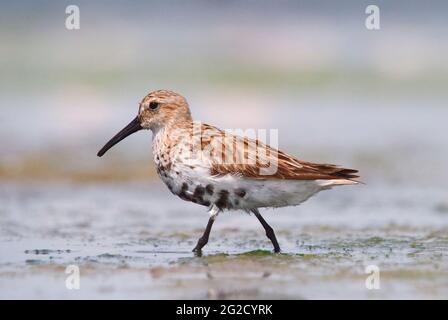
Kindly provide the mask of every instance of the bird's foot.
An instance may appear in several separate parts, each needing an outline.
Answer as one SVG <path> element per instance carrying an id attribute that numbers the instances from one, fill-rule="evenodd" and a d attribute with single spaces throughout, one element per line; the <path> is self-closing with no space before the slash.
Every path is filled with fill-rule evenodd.
<path id="1" fill-rule="evenodd" d="M 198 242 L 195 248 L 192 251 L 196 254 L 194 255 L 201 256 L 202 254 L 202 248 L 207 244 L 208 240 L 209 239 L 201 237 L 198 241 Z"/>
<path id="2" fill-rule="evenodd" d="M 195 248 L 191 251 L 193 252 L 195 257 L 202 257 L 202 250 L 200 249 Z"/>

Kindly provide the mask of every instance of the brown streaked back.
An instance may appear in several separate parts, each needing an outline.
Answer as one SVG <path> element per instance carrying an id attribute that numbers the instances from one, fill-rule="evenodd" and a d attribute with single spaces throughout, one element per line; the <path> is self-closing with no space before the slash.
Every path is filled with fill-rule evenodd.
<path id="1" fill-rule="evenodd" d="M 345 179 L 353 181 L 359 177 L 358 170 L 345 168 L 331 164 L 325 164 L 313 163 L 300 160 L 286 153 L 271 147 L 259 141 L 226 133 L 219 129 L 209 125 L 203 124 L 202 129 L 202 148 L 206 147 L 211 143 L 221 143 L 221 153 L 225 150 L 232 150 L 233 161 L 228 162 L 224 161 L 220 161 L 224 156 L 219 159 L 213 158 L 212 161 L 211 174 L 219 176 L 230 174 L 239 175 L 247 178 L 256 179 L 285 179 L 294 180 Z M 260 168 L 266 168 L 271 161 L 276 161 L 277 165 L 277 169 L 273 174 L 265 175 L 260 172 Z M 236 150 L 242 146 L 244 146 L 244 150 Z M 256 146 L 250 149 L 249 145 Z M 247 160 L 252 158 L 252 162 Z"/>

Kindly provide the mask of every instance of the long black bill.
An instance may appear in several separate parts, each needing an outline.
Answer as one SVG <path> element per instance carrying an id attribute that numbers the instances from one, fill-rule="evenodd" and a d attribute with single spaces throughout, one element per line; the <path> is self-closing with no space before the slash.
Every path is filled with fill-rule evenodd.
<path id="1" fill-rule="evenodd" d="M 137 117 L 131 121 L 128 125 L 107 142 L 103 148 L 99 151 L 97 155 L 98 157 L 102 157 L 108 150 L 125 138 L 134 133 L 143 129 L 143 128 L 140 123 L 140 121 L 138 117 Z"/>

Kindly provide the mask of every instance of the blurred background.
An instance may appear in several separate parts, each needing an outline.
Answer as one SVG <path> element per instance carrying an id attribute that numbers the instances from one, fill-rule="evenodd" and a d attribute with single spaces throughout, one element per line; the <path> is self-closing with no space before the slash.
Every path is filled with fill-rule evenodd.
<path id="1" fill-rule="evenodd" d="M 302 207 L 278 210 L 284 215 L 272 215 L 273 223 L 294 233 L 279 235 L 291 252 L 309 250 L 295 241 L 294 231 L 306 236 L 312 229 L 310 240 L 351 236 L 340 230 L 368 230 L 360 241 L 383 236 L 379 242 L 368 243 L 379 251 L 358 254 L 357 262 L 383 251 L 391 236 L 402 234 L 407 237 L 406 251 L 393 241 L 390 245 L 409 258 L 417 234 L 437 247 L 416 247 L 438 258 L 438 271 L 447 269 L 446 257 L 440 251 L 447 246 L 448 116 L 448 27 L 446 21 L 447 1 L 154 1 L 0 1 L 0 199 L 3 265 L 23 266 L 44 259 L 30 258 L 28 250 L 72 248 L 73 243 L 59 243 L 58 239 L 71 239 L 80 243 L 106 234 L 114 239 L 127 234 L 150 243 L 154 233 L 145 233 L 146 223 L 158 230 L 158 238 L 172 237 L 174 230 L 184 232 L 178 241 L 189 249 L 207 220 L 200 208 L 173 198 L 156 176 L 151 156 L 151 133 L 141 132 L 129 138 L 100 159 L 95 156 L 100 147 L 135 116 L 140 99 L 153 89 L 173 89 L 187 98 L 195 119 L 224 128 L 279 129 L 279 148 L 308 161 L 334 163 L 359 169 L 366 186 L 359 189 L 346 189 L 320 196 Z M 374 3 L 380 7 L 380 31 L 365 28 L 366 6 Z M 67 30 L 65 8 L 72 3 L 80 7 L 80 30 Z M 411 265 L 422 263 L 425 271 L 434 269 L 433 256 L 420 256 L 423 260 L 410 260 Z M 84 253 L 75 256 L 63 256 L 61 262 L 94 254 L 101 263 L 102 250 Z M 223 219 L 222 230 L 239 225 L 234 219 Z M 233 244 L 223 243 L 209 250 L 233 250 Z M 14 287 L 16 282 L 0 277 L 2 288 Z M 399 254 L 390 266 L 394 268 L 406 260 Z M 439 281 L 439 291 L 432 292 L 436 298 L 448 287 Z M 111 240 L 107 253 L 117 250 L 116 240 Z M 185 212 L 186 219 L 172 220 L 180 211 Z M 37 248 L 36 240 L 51 237 Z M 322 296 L 316 285 L 313 296 Z M 360 297 L 355 289 L 346 294 Z M 246 227 L 256 229 L 256 221 Z M 299 220 L 295 211 L 302 212 Z"/>
<path id="2" fill-rule="evenodd" d="M 275 1 L 195 1 L 191 3 L 180 1 L 157 2 L 145 1 L 79 1 L 81 29 L 70 31 L 65 28 L 65 8 L 71 1 L 29 1 L 1 3 L 0 23 L 1 27 L 0 126 L 2 141 L 0 171 L 0 179 L 83 180 L 147 179 L 155 174 L 150 161 L 150 135 L 142 133 L 129 139 L 104 159 L 96 159 L 95 152 L 136 114 L 138 101 L 151 90 L 162 88 L 174 89 L 188 98 L 194 118 L 226 128 L 278 128 L 280 146 L 297 156 L 314 161 L 336 162 L 361 168 L 364 180 L 381 179 L 395 182 L 439 184 L 447 182 L 447 114 L 448 46 L 445 16 L 448 7 L 444 1 L 433 1 L 429 4 L 419 1 L 377 1 L 381 11 L 381 30 L 371 31 L 365 27 L 367 1 Z"/>

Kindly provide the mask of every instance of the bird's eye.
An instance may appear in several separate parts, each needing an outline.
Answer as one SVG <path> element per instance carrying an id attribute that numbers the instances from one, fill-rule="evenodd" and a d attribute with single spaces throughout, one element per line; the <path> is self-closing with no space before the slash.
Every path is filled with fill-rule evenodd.
<path id="1" fill-rule="evenodd" d="M 158 108 L 159 104 L 158 102 L 152 101 L 154 102 L 150 102 L 149 107 L 150 109 L 154 110 Z"/>

